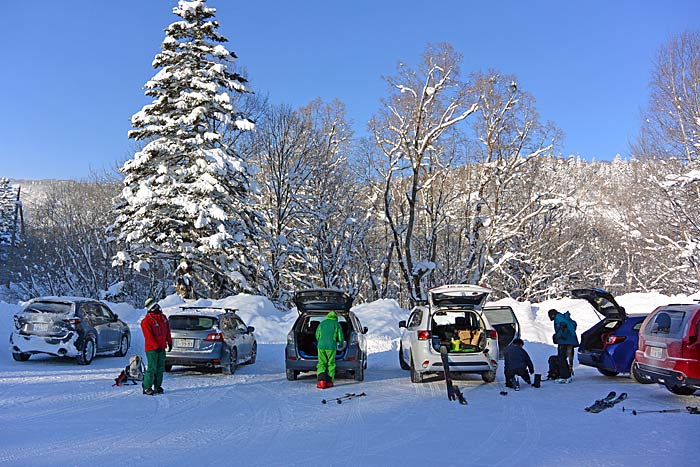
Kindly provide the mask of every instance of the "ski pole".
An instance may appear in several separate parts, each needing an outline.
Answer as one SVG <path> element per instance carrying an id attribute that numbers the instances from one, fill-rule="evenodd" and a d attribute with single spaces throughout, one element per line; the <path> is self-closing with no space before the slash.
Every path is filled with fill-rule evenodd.
<path id="1" fill-rule="evenodd" d="M 627 411 L 631 411 L 633 415 L 635 415 L 645 413 L 678 413 L 682 410 L 677 408 L 676 409 L 672 409 L 652 410 L 646 410 L 626 409 L 624 406 L 622 409 L 623 412 Z"/>

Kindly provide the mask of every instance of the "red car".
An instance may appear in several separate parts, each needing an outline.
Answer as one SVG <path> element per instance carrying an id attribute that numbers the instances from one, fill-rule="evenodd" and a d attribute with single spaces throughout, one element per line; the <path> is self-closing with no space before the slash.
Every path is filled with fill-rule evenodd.
<path id="1" fill-rule="evenodd" d="M 664 384 L 672 393 L 680 395 L 690 395 L 700 388 L 700 304 L 674 304 L 660 307 L 653 311 L 645 320 L 639 333 L 639 345 L 633 365 L 633 373 L 643 381 Z"/>

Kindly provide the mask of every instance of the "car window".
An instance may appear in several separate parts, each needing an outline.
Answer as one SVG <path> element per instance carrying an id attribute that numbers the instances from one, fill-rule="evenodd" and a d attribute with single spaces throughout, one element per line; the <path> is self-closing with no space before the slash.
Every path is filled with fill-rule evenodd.
<path id="1" fill-rule="evenodd" d="M 220 325 L 222 330 L 225 331 L 230 331 L 234 329 L 235 328 L 233 323 L 230 317 L 224 317 L 220 318 Z"/>
<path id="2" fill-rule="evenodd" d="M 93 303 L 84 303 L 80 305 L 80 309 L 86 318 L 101 319 L 101 314 L 98 310 L 98 307 Z"/>
<path id="3" fill-rule="evenodd" d="M 643 323 L 643 320 L 636 323 L 632 326 L 632 330 L 638 332 L 640 329 Z"/>
<path id="4" fill-rule="evenodd" d="M 30 304 L 26 307 L 25 311 L 30 312 L 50 313 L 63 314 L 69 314 L 73 306 L 69 303 L 49 302 L 35 302 Z"/>
<path id="5" fill-rule="evenodd" d="M 111 311 L 106 306 L 102 305 L 100 305 L 99 309 L 100 307 L 101 316 L 105 319 L 109 321 L 116 321 L 116 319 Z"/>
<path id="6" fill-rule="evenodd" d="M 236 330 L 242 332 L 247 332 L 247 327 L 243 321 L 240 318 L 236 317 L 234 319 Z"/>
<path id="7" fill-rule="evenodd" d="M 188 316 L 171 316 L 169 319 L 171 329 L 176 330 L 181 330 L 198 331 L 211 329 L 216 325 L 218 320 L 212 317 Z"/>
<path id="8" fill-rule="evenodd" d="M 681 332 L 685 318 L 686 312 L 681 310 L 663 309 L 656 313 L 645 327 L 644 334 L 652 336 L 656 336 L 670 338 L 677 338 L 681 337 Z"/>
<path id="9" fill-rule="evenodd" d="M 407 325 L 407 327 L 411 328 L 419 326 L 422 320 L 422 312 L 419 308 L 413 312 L 409 318 Z"/>
<path id="10" fill-rule="evenodd" d="M 493 325 L 508 324 L 513 324 L 515 321 L 514 315 L 510 307 L 493 307 L 491 308 L 484 308 L 483 310 L 487 317 L 489 322 Z"/>

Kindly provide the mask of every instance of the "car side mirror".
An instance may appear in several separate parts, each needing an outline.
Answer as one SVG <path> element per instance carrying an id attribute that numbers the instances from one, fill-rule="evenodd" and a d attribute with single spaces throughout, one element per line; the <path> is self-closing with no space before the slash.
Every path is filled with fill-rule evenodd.
<path id="1" fill-rule="evenodd" d="M 399 328 L 406 328 L 406 321 L 404 320 L 400 321 L 399 322 Z"/>
<path id="2" fill-rule="evenodd" d="M 253 326 L 248 326 L 247 328 L 247 332 L 249 333 L 253 333 L 255 329 Z"/>
<path id="3" fill-rule="evenodd" d="M 113 315 L 115 321 L 119 319 L 119 317 L 116 313 L 114 314 Z"/>
<path id="4" fill-rule="evenodd" d="M 363 326 L 362 334 L 367 334 L 368 330 L 369 329 L 365 326 L 364 328 Z"/>

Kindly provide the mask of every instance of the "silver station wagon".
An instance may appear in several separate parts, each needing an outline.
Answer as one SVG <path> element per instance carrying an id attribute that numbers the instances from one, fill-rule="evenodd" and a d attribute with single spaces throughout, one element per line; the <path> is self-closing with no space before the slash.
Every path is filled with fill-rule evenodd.
<path id="1" fill-rule="evenodd" d="M 257 344 L 253 327 L 246 325 L 233 309 L 210 307 L 182 307 L 180 311 L 167 314 L 169 320 L 173 342 L 172 350 L 166 354 L 165 370 L 169 372 L 174 365 L 213 368 L 220 368 L 224 374 L 233 374 L 238 365 L 255 363 L 257 354 Z"/>
<path id="2" fill-rule="evenodd" d="M 455 284 L 437 287 L 429 290 L 427 304 L 416 306 L 412 311 L 408 320 L 398 323 L 402 331 L 399 353 L 399 362 L 402 369 L 410 370 L 412 383 L 421 383 L 427 373 L 443 373 L 443 365 L 441 357 L 441 348 L 446 348 L 451 373 L 470 373 L 479 374 L 485 382 L 493 382 L 496 377 L 500 346 L 504 347 L 521 334 L 518 323 L 511 307 L 493 307 L 488 309 L 483 306 L 491 292 L 489 288 L 466 284 Z"/>

